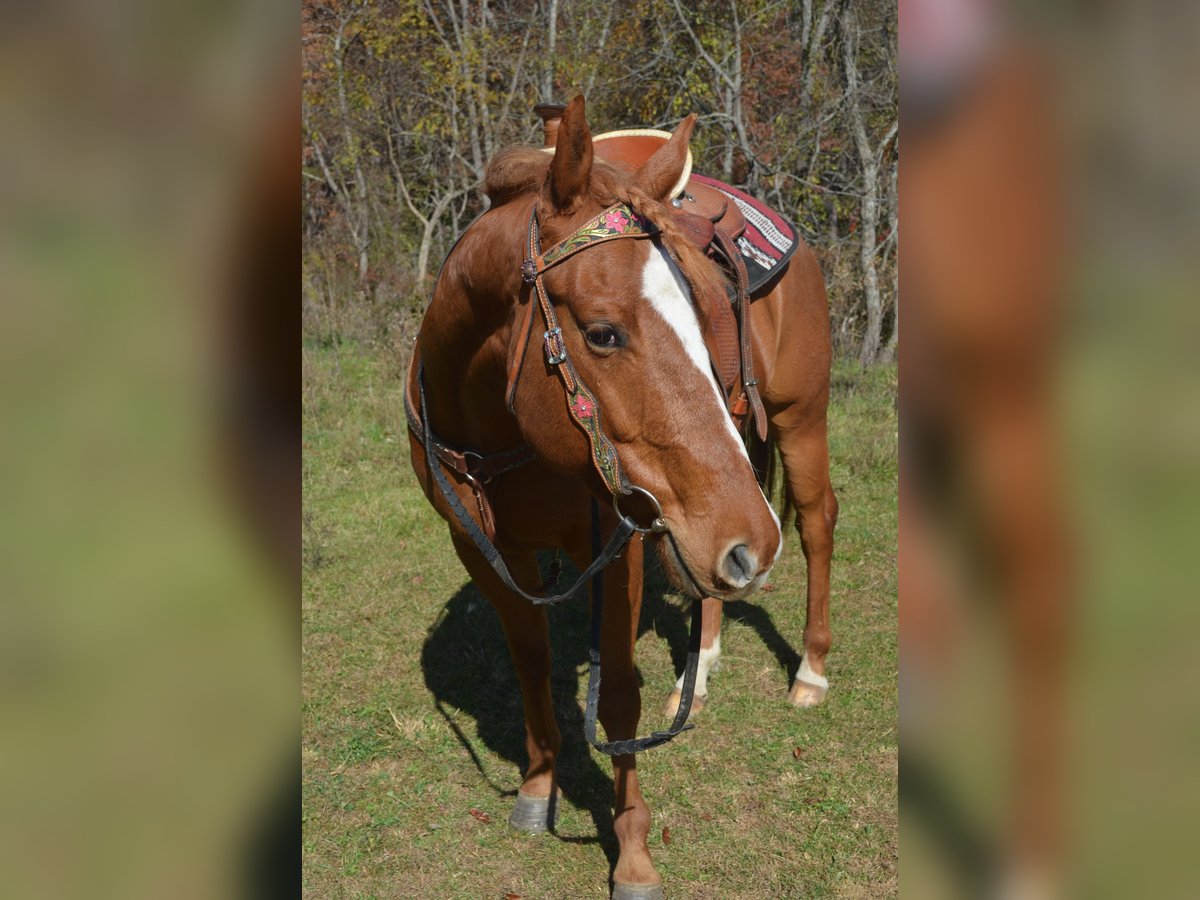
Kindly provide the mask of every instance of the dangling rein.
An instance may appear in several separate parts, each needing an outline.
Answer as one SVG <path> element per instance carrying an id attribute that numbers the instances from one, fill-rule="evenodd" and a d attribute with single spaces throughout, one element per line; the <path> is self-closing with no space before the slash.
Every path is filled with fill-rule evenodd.
<path id="1" fill-rule="evenodd" d="M 543 345 L 547 363 L 557 372 L 564 386 L 569 413 L 588 438 L 592 463 L 611 494 L 619 523 L 605 546 L 600 547 L 599 506 L 594 497 L 591 502 L 592 562 L 569 589 L 553 595 L 528 594 L 516 583 L 495 544 L 465 508 L 437 460 L 465 476 L 475 491 L 485 525 L 490 514 L 480 483 L 534 458 L 520 448 L 485 457 L 470 451 L 454 451 L 436 439 L 425 416 L 427 405 L 422 364 L 418 363 L 419 413 L 405 403 L 409 426 L 423 446 L 434 481 L 461 526 L 509 590 L 537 605 L 553 605 L 577 594 L 587 581 L 592 580 L 592 611 L 588 685 L 584 723 L 585 737 L 596 750 L 611 756 L 634 754 L 665 743 L 694 726 L 688 723 L 699 662 L 703 604 L 693 601 L 688 653 L 678 711 L 670 727 L 641 738 L 602 742 L 595 736 L 600 685 L 600 640 L 603 606 L 603 570 L 621 554 L 635 533 L 656 532 L 675 543 L 657 500 L 647 489 L 630 484 L 625 476 L 616 449 L 603 430 L 598 400 L 583 382 L 568 355 L 558 318 L 543 285 L 543 272 L 585 249 L 614 239 L 655 237 L 657 229 L 625 203 L 618 203 L 603 211 L 567 238 L 542 253 L 536 203 L 532 212 L 528 233 L 528 255 L 522 266 L 522 280 L 533 288 L 545 325 Z M 505 402 L 514 411 L 515 391 L 532 332 L 534 303 L 530 302 L 512 342 Z M 649 500 L 657 514 L 648 526 L 642 526 L 620 507 L 621 498 L 639 494 Z M 488 474 L 480 480 L 467 464 L 472 456 L 476 461 L 474 468 Z M 686 572 L 700 594 L 691 572 Z M 507 463 L 495 462 L 505 456 Z"/>

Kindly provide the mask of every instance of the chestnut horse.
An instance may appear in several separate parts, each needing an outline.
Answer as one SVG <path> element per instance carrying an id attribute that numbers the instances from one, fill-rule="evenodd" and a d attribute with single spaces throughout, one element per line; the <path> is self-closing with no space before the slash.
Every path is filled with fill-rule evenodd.
<path id="1" fill-rule="evenodd" d="M 618 858 L 612 876 L 617 898 L 662 897 L 662 885 L 646 844 L 651 817 L 638 782 L 635 751 L 674 736 L 681 723 L 641 744 L 631 743 L 642 711 L 633 658 L 641 602 L 645 543 L 653 545 L 670 580 L 703 607 L 710 632 L 720 600 L 743 598 L 762 585 L 783 544 L 782 531 L 730 418 L 704 342 L 705 308 L 693 299 L 722 286 L 720 267 L 686 239 L 666 203 L 685 166 L 695 116 L 686 117 L 666 144 L 635 172 L 595 159 L 581 96 L 565 108 L 553 156 L 531 147 L 508 148 L 490 162 L 485 186 L 493 205 L 466 230 L 445 261 L 421 328 L 407 386 L 412 463 L 427 497 L 448 523 L 456 551 L 473 580 L 499 614 L 523 696 L 529 762 L 510 823 L 526 831 L 552 827 L 557 799 L 555 767 L 561 739 L 552 708 L 547 616 L 530 595 L 542 587 L 536 552 L 560 548 L 582 572 L 594 563 L 598 532 L 615 534 L 602 583 L 592 603 L 605 611 L 596 642 L 603 688 L 589 700 L 613 745 L 596 745 L 613 755 Z M 808 623 L 805 638 L 805 684 L 823 690 L 823 659 L 828 646 L 828 578 L 836 504 L 828 475 L 825 419 L 830 359 L 827 305 L 818 264 L 802 247 L 776 288 L 753 304 L 760 391 L 781 456 L 809 568 Z"/>

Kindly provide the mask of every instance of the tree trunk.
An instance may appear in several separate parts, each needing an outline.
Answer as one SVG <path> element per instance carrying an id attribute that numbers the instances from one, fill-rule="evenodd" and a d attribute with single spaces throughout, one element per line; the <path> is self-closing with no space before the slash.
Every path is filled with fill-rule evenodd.
<path id="1" fill-rule="evenodd" d="M 877 239 L 878 205 L 878 174 L 876 166 L 872 162 L 863 165 L 863 196 L 861 206 L 860 259 L 864 284 L 864 292 L 866 304 L 866 326 L 860 350 L 860 363 L 865 367 L 877 362 L 881 341 L 883 309 L 875 258 Z"/>
<path id="2" fill-rule="evenodd" d="M 554 98 L 554 61 L 556 49 L 557 34 L 558 0 L 549 0 L 546 26 L 547 30 L 547 50 L 543 63 L 540 93 L 540 102 L 552 102 Z"/>
<path id="3" fill-rule="evenodd" d="M 889 227 L 891 231 L 891 239 L 894 243 L 893 284 L 893 313 L 891 330 L 881 355 L 881 361 L 890 363 L 895 360 L 896 350 L 898 341 L 900 296 L 899 289 L 899 231 L 898 208 L 898 153 L 892 162 L 889 192 Z"/>
<path id="4" fill-rule="evenodd" d="M 357 271 L 360 284 L 367 276 L 369 260 L 368 251 L 370 242 L 368 189 L 356 140 L 353 132 L 346 89 L 343 47 L 345 28 L 349 21 L 348 17 L 340 22 L 334 38 L 334 49 L 333 58 L 335 67 L 337 95 L 346 150 L 352 161 L 356 198 L 352 199 L 350 191 L 343 191 L 342 195 L 348 224 L 358 257 Z"/>
<path id="5" fill-rule="evenodd" d="M 862 169 L 862 182 L 860 244 L 860 257 L 866 310 L 866 323 L 859 354 L 860 364 L 865 367 L 875 363 L 879 356 L 882 334 L 883 305 L 876 264 L 878 220 L 878 180 L 879 164 L 876 152 L 871 146 L 867 132 L 865 116 L 862 107 L 857 63 L 858 31 L 856 18 L 852 7 L 847 5 L 842 18 L 847 105 Z"/>

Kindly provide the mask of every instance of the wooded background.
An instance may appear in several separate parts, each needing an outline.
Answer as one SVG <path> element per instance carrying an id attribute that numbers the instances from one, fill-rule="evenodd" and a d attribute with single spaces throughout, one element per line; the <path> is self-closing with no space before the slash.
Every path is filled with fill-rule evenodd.
<path id="1" fill-rule="evenodd" d="M 610 3 L 567 0 L 303 0 L 303 176 L 305 261 L 303 299 L 305 335 L 321 342 L 357 339 L 406 346 L 424 309 L 436 269 L 457 235 L 487 204 L 481 180 L 492 153 L 512 143 L 542 143 L 535 103 L 585 94 L 593 133 L 627 127 L 671 128 L 690 111 L 700 116 L 692 143 L 695 168 L 765 199 L 793 222 L 821 260 L 829 291 L 835 353 L 868 365 L 895 357 L 897 313 L 897 6 L 865 0 L 619 0 Z"/>

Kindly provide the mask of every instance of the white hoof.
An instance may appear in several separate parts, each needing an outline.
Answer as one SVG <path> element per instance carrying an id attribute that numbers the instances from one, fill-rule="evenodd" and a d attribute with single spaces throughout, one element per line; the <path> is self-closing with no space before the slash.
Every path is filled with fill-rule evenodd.
<path id="1" fill-rule="evenodd" d="M 675 688 L 668 697 L 664 707 L 664 715 L 672 720 L 678 711 L 681 699 L 681 689 Z M 706 696 L 694 695 L 689 719 L 693 715 L 703 710 L 706 704 Z"/>
<path id="2" fill-rule="evenodd" d="M 822 675 L 815 672 L 810 666 L 807 657 L 802 660 L 801 665 L 789 692 L 788 699 L 792 705 L 804 708 L 816 706 L 823 702 L 827 694 L 829 686 L 828 680 Z"/>

